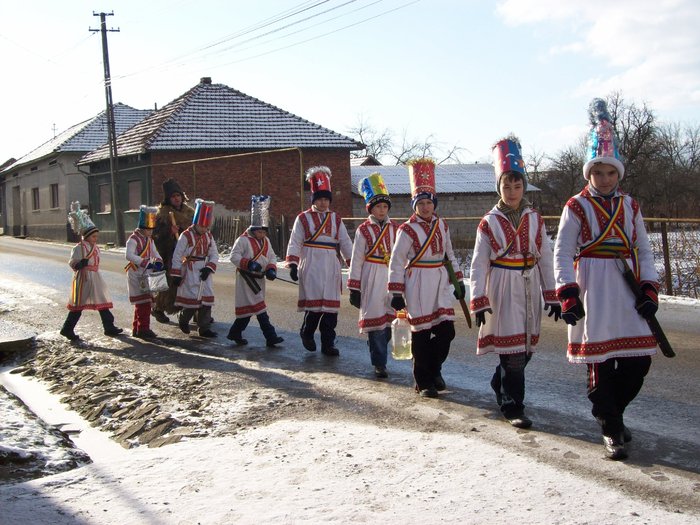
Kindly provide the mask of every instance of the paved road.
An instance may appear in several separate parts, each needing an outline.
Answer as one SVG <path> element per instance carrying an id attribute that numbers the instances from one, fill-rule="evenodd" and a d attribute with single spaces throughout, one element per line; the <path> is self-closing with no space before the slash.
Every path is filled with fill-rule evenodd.
<path id="1" fill-rule="evenodd" d="M 464 319 L 457 323 L 457 338 L 443 372 L 450 390 L 438 402 L 422 403 L 411 392 L 410 363 L 389 360 L 390 380 L 380 384 L 372 378 L 366 343 L 356 332 L 357 311 L 348 304 L 344 294 L 338 329 L 341 359 L 332 360 L 304 351 L 299 342 L 297 333 L 301 318 L 296 311 L 296 286 L 278 281 L 268 284 L 268 302 L 273 322 L 287 341 L 281 350 L 272 354 L 264 349 L 264 341 L 254 320 L 245 334 L 252 343 L 248 349 L 233 349 L 224 337 L 233 318 L 233 268 L 227 263 L 221 265 L 214 278 L 217 301 L 213 313 L 220 336 L 216 341 L 183 338 L 175 325 L 164 326 L 154 323 L 153 328 L 171 341 L 181 341 L 182 347 L 204 350 L 211 355 L 244 360 L 259 359 L 274 369 L 310 368 L 333 374 L 333 380 L 354 394 L 374 399 L 380 394 L 384 405 L 392 404 L 407 416 L 446 419 L 473 431 L 474 412 L 496 430 L 488 437 L 507 446 L 521 446 L 537 460 L 556 462 L 562 440 L 567 448 L 574 444 L 582 449 L 576 452 L 591 456 L 590 474 L 609 480 L 619 475 L 619 484 L 629 483 L 629 490 L 647 491 L 650 497 L 669 498 L 675 489 L 662 483 L 671 479 L 684 480 L 676 495 L 698 511 L 700 502 L 688 502 L 688 494 L 700 495 L 700 363 L 700 324 L 697 319 L 698 308 L 668 303 L 662 303 L 659 318 L 677 355 L 673 360 L 657 355 L 641 394 L 627 411 L 626 422 L 634 433 L 632 457 L 626 464 L 638 470 L 637 476 L 630 470 L 621 475 L 613 463 L 600 460 L 602 454 L 597 427 L 591 416 L 589 403 L 585 396 L 585 367 L 568 364 L 565 359 L 566 327 L 545 317 L 539 348 L 527 370 L 527 404 L 537 432 L 518 432 L 501 422 L 488 383 L 497 361 L 495 356 L 474 356 L 476 331 L 467 329 Z M 5 278 L 11 277 L 54 288 L 67 296 L 71 275 L 66 263 L 70 249 L 68 245 L 38 242 L 0 237 L 0 258 Z M 102 269 L 114 299 L 117 324 L 128 328 L 133 310 L 127 303 L 123 251 L 103 251 Z M 56 306 L 55 326 L 59 327 L 66 311 L 61 304 Z M 87 321 L 97 328 L 97 315 Z M 654 492 L 653 486 L 659 487 L 662 497 Z M 318 373 L 318 381 L 329 380 Z M 279 276 L 288 277 L 282 269 Z"/>

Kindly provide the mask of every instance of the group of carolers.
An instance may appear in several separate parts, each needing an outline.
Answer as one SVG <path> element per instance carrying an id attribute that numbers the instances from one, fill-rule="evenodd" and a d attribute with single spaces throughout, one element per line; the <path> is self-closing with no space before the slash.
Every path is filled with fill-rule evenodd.
<path id="1" fill-rule="evenodd" d="M 588 393 L 593 415 L 600 424 L 607 458 L 624 460 L 631 435 L 623 420 L 624 409 L 638 394 L 658 346 L 646 321 L 656 314 L 658 283 L 651 250 L 637 202 L 618 187 L 625 173 L 605 102 L 595 98 L 590 106 L 589 158 L 582 170 L 587 186 L 565 204 L 553 251 L 542 218 L 525 197 L 527 178 L 518 140 L 512 135 L 497 142 L 493 148 L 498 202 L 479 222 L 470 271 L 470 308 L 479 327 L 476 354 L 497 353 L 500 360 L 490 381 L 502 414 L 514 427 L 529 428 L 533 422 L 524 413 L 525 369 L 539 340 L 542 310 L 568 324 L 568 361 L 587 364 Z M 305 312 L 299 336 L 305 349 L 316 352 L 315 332 L 319 329 L 322 354 L 339 356 L 334 340 L 342 288 L 341 265 L 349 265 L 350 303 L 359 309 L 359 332 L 367 334 L 370 357 L 377 378 L 387 378 L 387 351 L 396 312 L 404 310 L 410 323 L 415 388 L 421 397 L 434 398 L 446 387 L 441 371 L 455 336 L 453 298 L 464 302 L 466 291 L 458 266 L 446 221 L 435 213 L 438 203 L 435 188 L 435 162 L 426 158 L 409 162 L 413 216 L 401 225 L 388 218 L 392 202 L 379 172 L 360 181 L 359 188 L 370 216 L 357 228 L 353 243 L 339 215 L 331 210 L 331 171 L 323 165 L 306 171 L 312 194 L 312 207 L 296 216 L 285 259 L 292 280 L 298 281 L 298 310 Z M 156 337 L 149 327 L 150 316 L 167 323 L 162 304 L 152 314 L 147 274 L 168 268 L 171 300 L 169 314 L 179 309 L 178 325 L 189 334 L 189 322 L 196 313 L 200 336 L 216 337 L 211 328 L 211 306 L 215 303 L 211 275 L 217 270 L 218 249 L 210 231 L 214 202 L 197 199 L 191 226 L 180 233 L 171 213 L 164 234 L 178 239 L 165 262 L 151 237 L 158 220 L 168 221 L 162 210 L 142 205 L 138 227 L 128 240 L 126 250 L 129 298 L 135 309 L 132 335 L 144 338 Z M 251 226 L 236 241 L 229 257 L 236 269 L 235 318 L 227 337 L 238 345 L 248 344 L 242 334 L 255 314 L 269 347 L 284 342 L 271 323 L 265 301 L 265 281 L 277 278 L 276 256 L 267 238 L 270 196 L 254 195 L 251 202 Z M 119 335 L 110 311 L 112 304 L 100 274 L 96 227 L 78 206 L 73 207 L 69 220 L 84 239 L 72 251 L 70 263 L 75 272 L 68 316 L 60 334 L 77 340 L 74 328 L 83 309 L 99 310 L 106 335 Z M 632 266 L 644 293 L 641 298 L 632 295 L 615 260 L 620 254 Z M 175 204 L 180 207 L 187 196 L 179 190 Z"/>

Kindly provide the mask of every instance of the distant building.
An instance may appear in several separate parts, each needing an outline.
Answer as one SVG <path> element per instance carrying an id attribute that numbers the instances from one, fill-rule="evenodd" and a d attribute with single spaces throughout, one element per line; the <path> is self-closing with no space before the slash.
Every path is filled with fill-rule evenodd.
<path id="1" fill-rule="evenodd" d="M 0 169 L 0 210 L 3 230 L 5 234 L 63 241 L 72 240 L 73 236 L 68 227 L 67 216 L 70 203 L 77 200 L 86 208 L 89 202 L 88 189 L 85 176 L 74 163 L 86 153 L 107 142 L 107 113 L 103 111 L 92 119 L 74 125 L 19 159 Z M 150 114 L 152 110 L 139 110 L 119 103 L 114 106 L 115 129 L 118 135 Z"/>
<path id="2" fill-rule="evenodd" d="M 453 241 L 456 246 L 471 248 L 474 240 L 478 220 L 449 220 L 450 218 L 481 217 L 497 203 L 498 197 L 495 187 L 495 168 L 489 164 L 442 164 L 436 166 L 435 174 L 438 205 L 437 214 L 447 219 Z M 353 166 L 351 171 L 353 198 L 353 217 L 366 217 L 367 213 L 364 200 L 358 190 L 359 181 L 374 172 L 380 172 L 392 199 L 391 216 L 395 218 L 408 218 L 413 212 L 410 205 L 411 193 L 407 166 L 402 165 L 393 166 Z M 528 192 L 539 192 L 539 189 L 529 183 Z M 351 229 L 357 226 L 358 220 Z"/>
<path id="3" fill-rule="evenodd" d="M 127 233 L 136 224 L 138 205 L 143 203 L 156 204 L 162 200 L 162 182 L 174 177 L 191 199 L 199 197 L 216 202 L 215 215 L 249 214 L 251 193 L 272 195 L 271 214 L 275 219 L 284 216 L 290 227 L 295 215 L 310 205 L 308 187 L 303 178 L 305 170 L 314 165 L 327 165 L 332 169 L 333 208 L 345 216 L 351 214 L 350 152 L 365 147 L 353 139 L 325 128 L 222 84 L 214 84 L 206 76 L 195 86 L 120 136 L 117 141 L 118 163 L 118 201 Z M 107 236 L 114 238 L 115 226 L 110 207 L 111 197 L 109 166 L 109 149 L 106 145 L 82 157 L 78 164 L 89 169 L 90 200 L 96 209 L 95 222 Z"/>

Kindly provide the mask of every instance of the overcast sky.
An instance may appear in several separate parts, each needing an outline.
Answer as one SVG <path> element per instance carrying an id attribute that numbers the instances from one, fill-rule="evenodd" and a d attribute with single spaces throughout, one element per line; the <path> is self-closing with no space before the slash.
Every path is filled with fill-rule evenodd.
<path id="1" fill-rule="evenodd" d="M 361 119 L 378 129 L 390 129 L 397 138 L 424 139 L 430 136 L 445 147 L 460 145 L 462 162 L 490 161 L 490 144 L 511 131 L 520 137 L 526 154 L 535 151 L 551 154 L 575 142 L 587 129 L 586 109 L 590 98 L 620 91 L 628 102 L 648 103 L 662 120 L 697 125 L 700 121 L 700 5 L 696 0 L 516 0 L 494 1 L 460 0 L 276 0 L 76 1 L 37 0 L 1 3 L 0 53 L 3 58 L 3 79 L 0 83 L 0 162 L 22 156 L 66 128 L 96 115 L 105 108 L 101 37 L 88 29 L 100 27 L 95 11 L 115 12 L 107 18 L 107 27 L 121 29 L 108 34 L 114 100 L 140 109 L 164 106 L 206 77 L 346 135 Z"/>

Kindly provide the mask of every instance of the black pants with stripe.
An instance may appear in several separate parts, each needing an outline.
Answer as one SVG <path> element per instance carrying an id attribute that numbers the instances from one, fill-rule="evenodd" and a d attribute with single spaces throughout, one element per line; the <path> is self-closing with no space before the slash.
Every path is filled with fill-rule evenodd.
<path id="1" fill-rule="evenodd" d="M 525 383 L 525 368 L 532 357 L 525 352 L 519 352 L 510 354 L 499 354 L 500 361 L 491 380 L 491 386 L 496 394 L 497 402 L 504 416 L 509 419 L 522 416 L 524 411 Z"/>
<path id="2" fill-rule="evenodd" d="M 625 410 L 628 405 L 638 394 L 651 365 L 651 356 L 639 356 L 637 357 L 624 357 L 612 358 L 600 363 L 588 364 L 588 397 L 592 403 L 592 413 L 601 426 L 603 435 L 608 436 L 619 436 L 624 427 L 623 416 Z"/>

